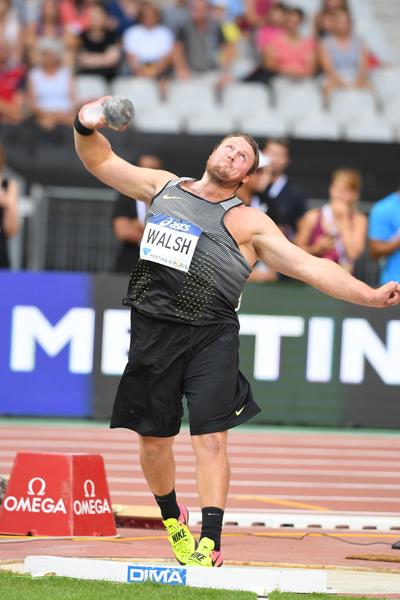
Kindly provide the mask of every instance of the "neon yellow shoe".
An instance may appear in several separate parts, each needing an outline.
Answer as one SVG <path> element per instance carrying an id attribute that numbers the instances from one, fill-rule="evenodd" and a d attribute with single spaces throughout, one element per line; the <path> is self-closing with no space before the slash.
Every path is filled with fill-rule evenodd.
<path id="1" fill-rule="evenodd" d="M 222 552 L 214 550 L 215 545 L 214 541 L 206 537 L 201 538 L 197 548 L 192 554 L 187 563 L 186 566 L 215 567 L 221 567 L 223 563 Z"/>
<path id="2" fill-rule="evenodd" d="M 178 519 L 170 518 L 162 521 L 168 532 L 168 539 L 171 545 L 176 558 L 181 565 L 186 565 L 189 559 L 195 550 L 196 546 L 196 542 L 188 527 L 189 512 L 185 506 L 179 505 L 180 513 Z"/>

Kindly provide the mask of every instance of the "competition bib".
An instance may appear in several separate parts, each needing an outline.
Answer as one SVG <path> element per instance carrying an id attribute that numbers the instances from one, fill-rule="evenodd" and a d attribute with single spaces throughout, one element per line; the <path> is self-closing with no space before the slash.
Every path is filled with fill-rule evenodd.
<path id="1" fill-rule="evenodd" d="M 195 249 L 202 231 L 199 227 L 189 222 L 164 215 L 158 215 L 149 218 L 145 228 L 140 247 L 140 258 L 154 262 L 182 271 L 187 272 L 189 269 Z"/>

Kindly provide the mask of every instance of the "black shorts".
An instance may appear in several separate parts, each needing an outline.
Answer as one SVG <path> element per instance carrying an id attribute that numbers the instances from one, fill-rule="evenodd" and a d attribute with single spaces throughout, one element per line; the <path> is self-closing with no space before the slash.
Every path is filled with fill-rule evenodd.
<path id="1" fill-rule="evenodd" d="M 183 411 L 182 398 L 187 397 L 190 433 L 194 435 L 224 431 L 249 420 L 261 410 L 254 401 L 249 383 L 239 370 L 239 346 L 238 325 L 227 323 L 198 326 L 169 322 L 145 316 L 132 309 L 131 318 L 131 340 L 128 362 L 121 379 L 115 400 L 110 428 L 121 427 L 131 429 L 143 436 L 170 437 L 179 432 Z"/>

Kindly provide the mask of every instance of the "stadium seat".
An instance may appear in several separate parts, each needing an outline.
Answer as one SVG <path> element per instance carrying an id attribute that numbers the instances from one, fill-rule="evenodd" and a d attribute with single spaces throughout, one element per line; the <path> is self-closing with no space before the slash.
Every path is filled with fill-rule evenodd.
<path id="1" fill-rule="evenodd" d="M 292 134 L 296 137 L 306 139 L 318 139 L 335 140 L 341 138 L 341 128 L 330 116 L 327 112 L 323 111 L 319 112 L 316 112 L 296 121 L 293 125 L 292 130 Z"/>
<path id="2" fill-rule="evenodd" d="M 379 21 L 376 16 L 375 4 L 385 4 L 380 0 L 349 0 L 349 6 L 353 19 L 354 26 L 356 34 L 367 43 L 368 49 L 385 62 L 390 62 L 396 59 L 395 54 L 390 46 L 385 29 Z M 397 0 L 392 1 L 397 4 Z"/>
<path id="3" fill-rule="evenodd" d="M 78 104 L 82 104 L 97 99 L 102 96 L 108 95 L 110 91 L 109 87 L 103 77 L 95 75 L 77 75 L 75 79 L 77 98 Z"/>
<path id="4" fill-rule="evenodd" d="M 378 97 L 383 105 L 389 102 L 393 102 L 394 99 L 400 100 L 400 70 L 397 68 L 385 68 L 381 69 L 378 69 L 372 73 L 371 77 Z"/>
<path id="5" fill-rule="evenodd" d="M 267 109 L 269 102 L 269 95 L 268 90 L 264 84 L 260 83 L 233 83 L 225 88 L 222 95 L 222 108 L 233 116 L 244 116 L 252 112 L 258 112 Z"/>
<path id="6" fill-rule="evenodd" d="M 289 130 L 288 124 L 284 119 L 280 113 L 275 110 L 270 109 L 267 110 L 251 113 L 240 118 L 238 123 L 239 129 L 255 136 L 269 137 L 268 136 L 278 137 L 287 135 Z"/>
<path id="7" fill-rule="evenodd" d="M 394 128 L 389 125 L 382 116 L 372 119 L 368 119 L 364 121 L 350 124 L 345 128 L 345 138 L 350 141 L 391 142 L 395 140 L 396 136 Z"/>
<path id="8" fill-rule="evenodd" d="M 399 100 L 395 99 L 390 103 L 384 106 L 383 116 L 386 122 L 393 127 L 400 129 L 400 104 Z"/>
<path id="9" fill-rule="evenodd" d="M 213 82 L 203 78 L 195 79 L 184 81 L 174 80 L 168 83 L 167 96 L 166 104 L 172 112 L 184 116 L 189 116 L 195 114 L 200 111 L 205 111 L 212 110 L 216 105 L 216 101 L 215 86 Z"/>
<path id="10" fill-rule="evenodd" d="M 171 113 L 170 109 L 161 105 L 150 110 L 143 109 L 137 112 L 134 123 L 134 127 L 141 131 L 158 133 L 177 133 L 182 131 L 184 127 L 184 122 L 178 114 Z"/>
<path id="11" fill-rule="evenodd" d="M 230 68 L 230 72 L 232 76 L 235 80 L 241 80 L 250 75 L 254 71 L 257 66 L 257 62 L 254 57 L 243 57 L 235 60 L 232 64 Z"/>
<path id="12" fill-rule="evenodd" d="M 332 95 L 329 105 L 329 111 L 336 122 L 342 125 L 350 124 L 356 121 L 363 120 L 370 117 L 375 117 L 377 113 L 376 105 L 376 101 L 373 93 L 367 90 L 335 90 Z"/>
<path id="13" fill-rule="evenodd" d="M 187 119 L 187 125 L 186 129 L 188 133 L 195 134 L 228 134 L 234 132 L 237 128 L 237 124 L 235 118 L 228 114 L 220 108 L 209 108 L 206 110 L 200 111 L 190 118 Z"/>
<path id="14" fill-rule="evenodd" d="M 281 76 L 277 76 L 272 78 L 271 85 L 273 93 L 277 100 L 283 95 L 289 93 L 294 89 L 310 90 L 311 89 L 319 89 L 319 85 L 316 81 L 312 79 L 308 79 L 300 81 L 295 81 L 289 77 Z"/>
<path id="15" fill-rule="evenodd" d="M 221 77 L 221 72 L 218 70 L 208 70 L 210 71 L 205 71 L 196 75 L 195 78 L 196 82 L 199 82 L 204 81 L 207 86 L 211 84 L 212 85 L 216 86 L 218 81 Z"/>
<path id="16" fill-rule="evenodd" d="M 146 78 L 141 78 L 130 76 L 121 77 L 123 76 L 117 78 L 112 82 L 111 89 L 113 95 L 118 95 L 125 96 L 133 102 L 136 108 L 147 108 L 150 106 L 157 106 L 160 102 L 160 97 L 158 84 L 156 81 Z"/>
<path id="17" fill-rule="evenodd" d="M 305 84 L 301 84 L 297 85 L 293 85 L 284 92 L 281 91 L 276 94 L 276 106 L 280 113 L 290 120 L 301 118 L 306 115 L 310 115 L 314 113 L 321 113 L 323 106 L 323 99 L 320 91 L 317 86 Z"/>

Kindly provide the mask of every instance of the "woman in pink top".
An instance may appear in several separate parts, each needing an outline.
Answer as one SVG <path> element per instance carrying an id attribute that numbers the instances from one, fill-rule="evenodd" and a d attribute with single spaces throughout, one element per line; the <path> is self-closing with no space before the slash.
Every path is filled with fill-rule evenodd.
<path id="1" fill-rule="evenodd" d="M 300 222 L 295 240 L 296 244 L 313 255 L 329 259 L 340 264 L 349 271 L 353 270 L 354 262 L 362 253 L 365 247 L 367 230 L 367 216 L 356 209 L 361 189 L 362 182 L 360 174 L 356 171 L 351 169 L 339 169 L 333 173 L 329 190 L 330 196 L 330 201 L 319 209 L 312 209 L 306 212 Z"/>
<path id="2" fill-rule="evenodd" d="M 262 60 L 264 65 L 267 70 L 279 75 L 283 75 L 298 79 L 307 78 L 314 75 L 316 67 L 316 46 L 314 40 L 308 37 L 306 38 L 302 37 L 299 31 L 304 18 L 304 14 L 302 9 L 287 9 L 287 13 L 284 26 L 284 30 L 273 37 L 268 45 L 262 49 Z"/>
<path id="3" fill-rule="evenodd" d="M 276 2 L 270 9 L 267 16 L 265 24 L 256 31 L 256 45 L 258 50 L 260 51 L 270 43 L 273 37 L 282 31 L 285 25 L 287 13 L 287 8 L 282 2 Z"/>

